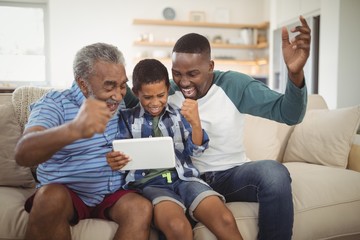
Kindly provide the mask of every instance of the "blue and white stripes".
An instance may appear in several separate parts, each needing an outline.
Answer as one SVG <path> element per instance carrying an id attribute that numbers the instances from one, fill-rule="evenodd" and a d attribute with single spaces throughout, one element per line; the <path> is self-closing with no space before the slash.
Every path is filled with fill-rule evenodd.
<path id="1" fill-rule="evenodd" d="M 37 187 L 50 183 L 60 183 L 65 184 L 77 193 L 82 200 L 89 206 L 94 206 L 100 203 L 106 194 L 110 194 L 121 188 L 124 182 L 124 174 L 117 171 L 112 171 L 106 161 L 105 155 L 112 150 L 112 141 L 114 140 L 117 130 L 118 115 L 115 114 L 109 122 L 104 134 L 96 134 L 92 138 L 78 140 L 60 150 L 56 153 L 47 161 L 39 165 L 37 169 L 37 176 L 40 183 Z M 52 91 L 48 93 L 40 100 L 31 106 L 31 113 L 26 128 L 34 126 L 42 126 L 46 128 L 56 127 L 73 120 L 78 112 L 81 105 L 85 98 L 75 82 L 70 89 L 62 91 Z"/>

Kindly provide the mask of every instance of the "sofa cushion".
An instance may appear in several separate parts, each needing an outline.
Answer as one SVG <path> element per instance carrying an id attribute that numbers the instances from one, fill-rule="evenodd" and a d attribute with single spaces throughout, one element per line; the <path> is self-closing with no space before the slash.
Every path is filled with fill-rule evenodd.
<path id="1" fill-rule="evenodd" d="M 333 110 L 310 110 L 306 113 L 302 123 L 298 124 L 291 135 L 284 155 L 284 162 L 304 162 L 337 167 L 346 168 L 348 162 L 348 158 L 351 146 L 353 140 L 360 121 L 360 106 L 351 107 Z"/>
<path id="2" fill-rule="evenodd" d="M 259 204 L 254 202 L 230 202 L 225 204 L 234 215 L 235 220 L 243 239 L 252 240 L 256 240 L 258 231 L 258 218 Z M 195 225 L 193 232 L 194 234 L 194 240 L 215 240 L 217 239 L 213 233 L 206 227 L 200 222 Z"/>
<path id="3" fill-rule="evenodd" d="M 247 157 L 252 160 L 263 160 L 268 159 L 281 161 L 283 157 L 283 152 L 286 145 L 287 140 L 292 129 L 292 127 L 263 118 L 245 114 L 244 140 L 244 144 L 246 151 Z"/>
<path id="4" fill-rule="evenodd" d="M 297 162 L 284 163 L 290 173 L 292 180 L 292 187 L 294 207 L 294 220 L 293 239 L 335 239 L 349 239 L 359 239 L 360 229 L 360 173 L 355 171 L 333 167 Z"/>
<path id="5" fill-rule="evenodd" d="M 35 189 L 26 188 L 6 187 L 0 187 L 0 235 L 0 239 L 23 239 L 25 234 L 28 218 L 28 213 L 25 211 L 24 206 L 25 200 L 29 197 L 34 193 Z"/>
<path id="6" fill-rule="evenodd" d="M 101 219 L 87 219 L 79 221 L 79 223 L 71 228 L 72 240 L 109 240 L 113 239 L 116 232 L 118 226 L 115 222 Z M 159 238 L 157 231 L 153 227 L 150 233 L 149 240 L 158 240 Z"/>
<path id="7" fill-rule="evenodd" d="M 14 150 L 17 142 L 21 135 L 21 129 L 15 117 L 13 106 L 10 102 L 0 106 L 1 117 L 0 118 L 0 186 L 9 186 L 32 187 L 36 184 L 31 173 L 30 168 L 20 166 L 15 162 L 14 157 Z"/>

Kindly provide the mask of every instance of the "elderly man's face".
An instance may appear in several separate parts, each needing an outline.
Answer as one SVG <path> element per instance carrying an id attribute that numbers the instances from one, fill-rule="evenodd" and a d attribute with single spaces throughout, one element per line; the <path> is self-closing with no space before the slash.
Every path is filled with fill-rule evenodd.
<path id="1" fill-rule="evenodd" d="M 115 114 L 117 111 L 120 103 L 124 97 L 126 93 L 126 84 L 128 80 L 126 74 L 125 67 L 121 64 L 117 64 L 101 61 L 100 61 L 95 64 L 94 69 L 94 74 L 91 75 L 87 81 L 80 78 L 79 82 L 80 87 L 85 97 L 93 97 L 96 99 L 101 100 L 106 102 L 108 107 L 112 114 Z"/>

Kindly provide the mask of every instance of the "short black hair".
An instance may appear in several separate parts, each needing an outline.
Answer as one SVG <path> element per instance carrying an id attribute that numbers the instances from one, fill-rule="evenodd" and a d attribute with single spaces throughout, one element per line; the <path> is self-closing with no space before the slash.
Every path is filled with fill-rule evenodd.
<path id="1" fill-rule="evenodd" d="M 193 53 L 204 54 L 208 54 L 209 58 L 211 55 L 211 51 L 210 44 L 208 40 L 205 36 L 195 33 L 189 33 L 179 38 L 175 44 L 172 52 L 183 53 Z"/>
<path id="2" fill-rule="evenodd" d="M 159 61 L 155 59 L 145 59 L 140 61 L 136 64 L 136 65 L 133 70 L 132 82 L 133 86 L 132 89 L 134 93 L 137 93 L 141 88 L 143 84 L 147 84 L 159 82 L 165 80 L 165 83 L 168 88 L 170 85 L 168 72 L 166 67 Z"/>

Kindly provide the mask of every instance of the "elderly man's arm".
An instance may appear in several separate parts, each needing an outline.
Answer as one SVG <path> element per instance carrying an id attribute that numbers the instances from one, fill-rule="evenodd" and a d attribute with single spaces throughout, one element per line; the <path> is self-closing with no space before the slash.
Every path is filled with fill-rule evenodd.
<path id="1" fill-rule="evenodd" d="M 15 159 L 18 164 L 22 166 L 33 166 L 45 162 L 55 153 L 67 145 L 77 140 L 91 137 L 96 133 L 101 133 L 105 131 L 108 122 L 112 115 L 105 102 L 94 99 L 86 99 L 82 105 L 75 119 L 59 126 L 47 129 L 41 126 L 33 126 L 25 130 L 15 149 Z"/>

